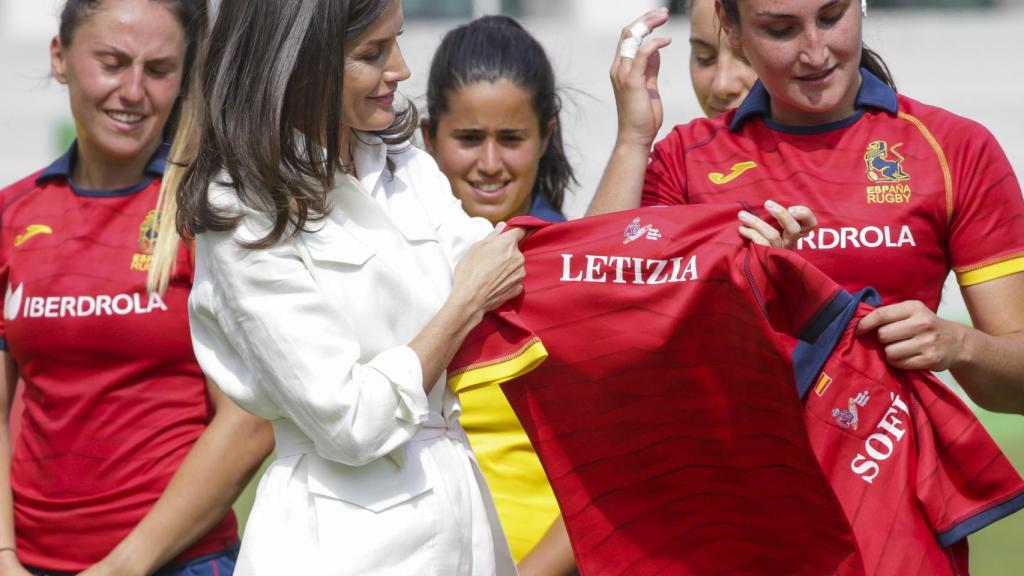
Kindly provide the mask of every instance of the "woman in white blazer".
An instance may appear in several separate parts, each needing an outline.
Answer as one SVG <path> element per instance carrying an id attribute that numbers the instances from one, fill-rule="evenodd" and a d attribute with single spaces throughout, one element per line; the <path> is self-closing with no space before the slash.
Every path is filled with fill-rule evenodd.
<path id="1" fill-rule="evenodd" d="M 470 575 L 515 574 L 515 569 L 489 495 L 458 422 L 460 407 L 444 382 L 444 367 L 482 314 L 519 293 L 523 274 L 518 230 L 502 234 L 484 220 L 467 217 L 430 157 L 407 144 L 417 124 L 413 107 L 394 108 L 395 86 L 409 75 L 396 41 L 403 22 L 399 0 L 222 0 L 201 82 L 203 115 L 197 155 L 190 161 L 178 192 L 178 227 L 196 236 L 196 275 L 189 306 L 196 357 L 210 378 L 243 408 L 273 422 L 278 456 L 262 478 L 240 551 L 237 574 Z"/>

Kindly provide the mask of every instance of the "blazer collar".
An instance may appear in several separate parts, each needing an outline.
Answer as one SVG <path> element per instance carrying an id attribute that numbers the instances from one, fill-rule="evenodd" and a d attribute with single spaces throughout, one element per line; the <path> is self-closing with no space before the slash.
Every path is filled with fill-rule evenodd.
<path id="1" fill-rule="evenodd" d="M 352 154 L 358 179 L 365 189 L 372 197 L 376 192 L 382 176 L 387 166 L 387 146 L 378 135 L 359 131 L 353 131 L 352 140 Z"/>

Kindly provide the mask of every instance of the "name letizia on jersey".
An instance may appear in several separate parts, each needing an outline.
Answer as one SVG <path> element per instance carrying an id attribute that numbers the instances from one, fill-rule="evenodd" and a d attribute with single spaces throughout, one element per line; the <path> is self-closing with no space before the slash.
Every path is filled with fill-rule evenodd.
<path id="1" fill-rule="evenodd" d="M 560 282 L 584 282 L 626 284 L 661 284 L 683 282 L 698 279 L 697 256 L 677 257 L 668 260 L 584 254 L 585 265 L 574 267 L 574 254 L 562 254 L 563 266 Z"/>
<path id="2" fill-rule="evenodd" d="M 25 318 L 67 318 L 101 316 L 121 316 L 133 314 L 148 314 L 154 311 L 168 311 L 167 306 L 159 294 L 126 293 L 110 295 L 103 294 L 94 296 L 83 295 L 75 296 L 52 296 L 42 297 L 24 296 L 23 284 L 13 290 L 8 286 L 4 302 L 4 318 L 10 322 L 21 316 Z"/>
<path id="3" fill-rule="evenodd" d="M 912 231 L 909 226 L 903 225 L 897 230 L 889 226 L 871 226 L 860 228 L 852 227 L 830 228 L 825 227 L 817 228 L 798 240 L 797 245 L 797 250 L 819 250 L 857 248 L 897 248 L 905 246 L 917 247 Z"/>

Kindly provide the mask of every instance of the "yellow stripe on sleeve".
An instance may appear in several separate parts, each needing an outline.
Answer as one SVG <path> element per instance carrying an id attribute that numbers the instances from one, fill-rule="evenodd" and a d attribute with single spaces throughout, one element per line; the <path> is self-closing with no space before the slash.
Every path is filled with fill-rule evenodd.
<path id="1" fill-rule="evenodd" d="M 969 286 L 1004 277 L 1019 272 L 1024 272 L 1024 256 L 1019 256 L 1010 259 L 994 263 L 984 265 L 956 272 L 958 283 L 962 286 Z"/>
<path id="2" fill-rule="evenodd" d="M 512 379 L 530 372 L 547 358 L 548 354 L 540 339 L 535 337 L 514 354 L 485 363 L 467 367 L 456 373 L 448 375 L 448 385 L 454 392 L 459 393 L 482 385 L 498 385 Z"/>

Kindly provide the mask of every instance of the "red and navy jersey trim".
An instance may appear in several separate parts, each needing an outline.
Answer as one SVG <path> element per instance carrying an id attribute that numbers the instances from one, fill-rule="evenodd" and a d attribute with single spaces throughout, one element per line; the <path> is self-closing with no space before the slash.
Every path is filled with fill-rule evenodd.
<path id="1" fill-rule="evenodd" d="M 97 197 L 113 197 L 130 195 L 139 192 L 149 186 L 154 179 L 163 177 L 165 170 L 170 147 L 169 143 L 162 143 L 144 169 L 145 179 L 138 184 L 124 188 L 112 190 L 90 190 L 75 185 L 71 178 L 71 174 L 77 161 L 78 151 L 77 139 L 65 153 L 36 176 L 36 184 L 41 185 L 47 181 L 60 178 L 66 180 L 73 191 L 80 196 Z"/>
<path id="2" fill-rule="evenodd" d="M 949 530 L 937 534 L 938 541 L 943 547 L 947 547 L 957 542 L 999 520 L 1019 510 L 1024 507 L 1024 494 L 1020 494 L 1010 500 L 972 516 L 959 523 Z"/>
<path id="3" fill-rule="evenodd" d="M 803 400 L 816 381 L 822 369 L 847 328 L 850 320 L 856 312 L 860 303 L 864 302 L 876 307 L 882 302 L 878 293 L 874 288 L 868 287 L 852 294 L 844 290 L 839 293 L 800 336 L 800 340 L 792 354 L 796 386 L 799 396 Z"/>

